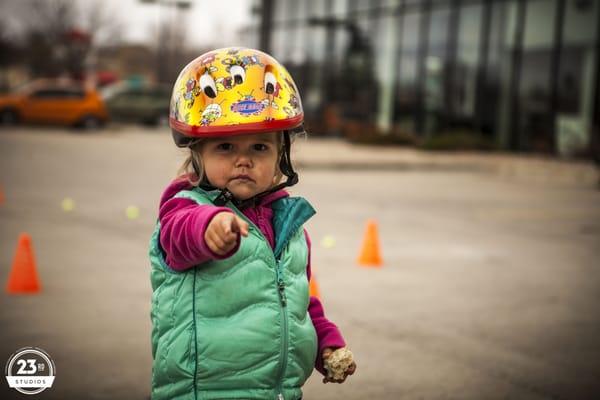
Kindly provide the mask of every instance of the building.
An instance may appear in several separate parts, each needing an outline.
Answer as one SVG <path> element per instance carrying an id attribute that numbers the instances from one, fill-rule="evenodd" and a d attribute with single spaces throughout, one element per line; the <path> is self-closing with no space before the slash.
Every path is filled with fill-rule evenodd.
<path id="1" fill-rule="evenodd" d="M 267 50 L 286 65 L 300 86 L 308 122 L 314 130 L 347 135 L 411 135 L 420 139 L 459 132 L 480 136 L 502 149 L 565 154 L 589 154 L 600 142 L 599 58 L 600 54 L 600 0 L 263 0 L 254 2 L 256 21 L 244 31 L 249 44 Z"/>

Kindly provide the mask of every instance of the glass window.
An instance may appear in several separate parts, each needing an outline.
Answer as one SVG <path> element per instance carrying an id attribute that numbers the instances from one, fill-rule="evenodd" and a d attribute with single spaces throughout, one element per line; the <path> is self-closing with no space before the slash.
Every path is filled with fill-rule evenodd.
<path id="1" fill-rule="evenodd" d="M 431 11 L 428 44 L 428 53 L 426 57 L 425 70 L 425 97 L 426 121 L 425 132 L 433 132 L 438 130 L 440 125 L 445 103 L 445 95 L 444 90 L 447 71 L 448 30 L 450 15 L 450 9 L 447 5 L 435 8 Z"/>
<path id="2" fill-rule="evenodd" d="M 278 23 L 287 19 L 286 16 L 286 7 L 288 4 L 288 2 L 284 0 L 280 0 L 280 1 L 273 2 L 274 8 L 275 6 L 274 13 L 274 23 Z"/>
<path id="3" fill-rule="evenodd" d="M 417 65 L 419 50 L 419 31 L 421 19 L 421 14 L 418 12 L 405 13 L 402 18 L 401 41 L 400 52 L 398 66 L 399 67 L 398 76 L 397 93 L 395 105 L 395 118 L 398 125 L 401 129 L 410 132 L 414 132 L 415 128 L 415 118 L 418 105 L 417 71 L 418 65 Z"/>
<path id="4" fill-rule="evenodd" d="M 551 71 L 552 53 L 554 49 L 554 27 L 556 7 L 556 0 L 532 0 L 527 3 L 520 82 L 519 93 L 519 124 L 518 145 L 519 149 L 549 152 L 553 150 L 553 118 L 550 114 L 551 94 Z"/>
<path id="5" fill-rule="evenodd" d="M 332 8 L 333 12 L 333 14 L 339 17 L 344 17 L 347 15 L 348 7 L 348 0 L 332 0 L 333 2 Z"/>
<path id="6" fill-rule="evenodd" d="M 476 4 L 461 7 L 459 15 L 459 22 L 457 52 L 452 101 L 455 113 L 460 117 L 467 118 L 473 117 L 475 112 L 476 90 L 479 55 L 482 8 L 481 4 Z"/>
<path id="7" fill-rule="evenodd" d="M 567 0 L 564 17 L 563 34 L 563 42 L 557 80 L 558 92 L 558 103 L 556 119 L 557 151 L 563 154 L 571 154 L 589 149 L 594 115 L 594 105 L 595 79 L 598 79 L 598 56 L 595 44 L 597 27 L 596 23 L 600 9 L 600 2 L 589 0 Z"/>
<path id="8" fill-rule="evenodd" d="M 313 63 L 322 63 L 325 57 L 326 29 L 324 25 L 320 25 L 316 26 L 312 26 L 309 31 L 309 40 L 310 46 L 306 46 L 309 60 Z M 325 2 L 318 0 L 312 0 L 307 2 L 299 2 L 300 6 L 299 15 L 310 17 L 314 16 L 318 18 L 323 18 L 325 14 Z M 303 44 L 298 47 L 304 47 Z"/>
<path id="9" fill-rule="evenodd" d="M 346 53 L 348 45 L 349 45 L 350 37 L 348 30 L 340 25 L 334 29 L 334 50 L 333 59 L 336 71 L 339 75 L 344 59 L 344 54 Z M 333 13 L 335 18 L 340 21 L 347 19 L 347 0 L 334 0 L 333 5 Z"/>
<path id="10" fill-rule="evenodd" d="M 598 1 L 590 0 L 567 0 L 563 36 L 563 41 L 565 46 L 574 45 L 592 45 L 595 38 L 597 27 L 597 16 L 600 5 Z"/>
<path id="11" fill-rule="evenodd" d="M 283 61 L 286 55 L 286 49 L 290 34 L 290 30 L 284 28 L 280 26 L 275 26 L 272 30 L 272 52 L 274 57 L 279 60 Z"/>
<path id="12" fill-rule="evenodd" d="M 375 103 L 377 106 L 377 124 L 382 131 L 387 131 L 391 128 L 392 114 L 392 107 L 394 99 L 394 90 L 396 86 L 397 58 L 398 21 L 398 17 L 394 15 L 389 14 L 380 17 L 375 24 L 378 28 L 374 43 L 375 49 L 375 54 L 379 54 L 375 59 L 375 91 L 377 98 Z"/>
<path id="13" fill-rule="evenodd" d="M 508 147 L 512 133 L 511 128 L 512 105 L 511 90 L 513 61 L 519 4 L 513 0 L 512 1 L 492 3 L 492 10 L 490 38 L 488 57 L 488 68 L 486 72 L 486 85 L 483 93 L 486 101 L 481 111 L 481 118 L 485 121 L 496 121 L 498 144 L 502 147 Z"/>
<path id="14" fill-rule="evenodd" d="M 563 47 L 561 55 L 558 83 L 559 91 L 559 113 L 575 114 L 591 112 L 590 106 L 592 101 L 594 73 L 589 69 L 593 67 L 593 62 L 595 55 L 594 41 L 595 37 L 595 21 L 599 6 L 598 1 L 575 1 L 571 0 L 566 3 L 563 37 Z"/>
<path id="15" fill-rule="evenodd" d="M 324 25 L 309 26 L 307 31 L 302 33 L 309 34 L 305 43 L 310 43 L 303 52 L 306 52 L 309 70 L 308 72 L 309 76 L 308 88 L 303 95 L 303 104 L 308 114 L 317 113 L 321 107 L 323 91 L 323 71 L 325 59 L 326 29 Z M 305 18 L 311 16 L 322 18 L 325 14 L 325 2 L 318 0 L 299 2 L 300 9 L 297 13 Z"/>
<path id="16" fill-rule="evenodd" d="M 349 5 L 350 12 L 358 12 L 365 11 L 377 6 L 380 1 L 381 0 L 350 0 Z"/>

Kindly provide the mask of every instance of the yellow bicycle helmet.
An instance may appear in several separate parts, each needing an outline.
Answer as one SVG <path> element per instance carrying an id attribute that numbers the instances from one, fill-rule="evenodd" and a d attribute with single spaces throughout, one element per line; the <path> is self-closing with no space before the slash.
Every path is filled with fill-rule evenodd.
<path id="1" fill-rule="evenodd" d="M 290 131 L 303 130 L 304 115 L 298 89 L 287 70 L 271 56 L 258 50 L 238 47 L 230 47 L 210 51 L 198 57 L 183 68 L 174 85 L 170 106 L 170 125 L 175 144 L 180 147 L 189 147 L 200 139 L 279 131 L 283 132 L 284 146 L 280 162 L 280 171 L 287 176 L 287 181 L 250 199 L 251 202 L 266 194 L 297 183 L 298 177 L 292 166 L 290 158 Z M 224 189 L 218 199 L 217 204 L 235 200 L 230 192 Z M 205 181 L 200 184 L 205 189 L 216 189 Z M 235 205 L 246 205 L 246 201 Z M 200 169 L 193 165 L 197 173 Z"/>
<path id="2" fill-rule="evenodd" d="M 181 72 L 175 83 L 172 94 L 170 110 L 170 124 L 176 144 L 181 147 L 186 147 L 197 138 L 214 137 L 288 130 L 296 128 L 302 124 L 304 115 L 297 87 L 286 69 L 276 60 L 268 54 L 254 49 L 232 47 L 210 51 L 200 56 L 188 64 Z"/>

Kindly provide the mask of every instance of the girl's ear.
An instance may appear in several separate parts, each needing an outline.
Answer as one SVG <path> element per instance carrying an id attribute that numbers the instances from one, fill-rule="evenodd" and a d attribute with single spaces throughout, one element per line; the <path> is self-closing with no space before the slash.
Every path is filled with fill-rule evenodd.
<path id="1" fill-rule="evenodd" d="M 279 168 L 279 166 L 277 163 L 275 174 L 273 178 L 272 185 L 273 186 L 275 186 L 280 183 L 282 178 L 283 178 L 283 175 Z"/>

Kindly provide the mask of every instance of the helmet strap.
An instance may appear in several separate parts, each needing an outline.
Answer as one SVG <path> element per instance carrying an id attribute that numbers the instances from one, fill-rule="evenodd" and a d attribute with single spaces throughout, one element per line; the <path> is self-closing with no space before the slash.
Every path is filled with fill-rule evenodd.
<path id="1" fill-rule="evenodd" d="M 196 159 L 192 156 L 191 159 L 191 163 L 194 171 L 197 177 L 200 178 L 201 176 L 201 171 L 200 167 L 197 163 Z"/>

